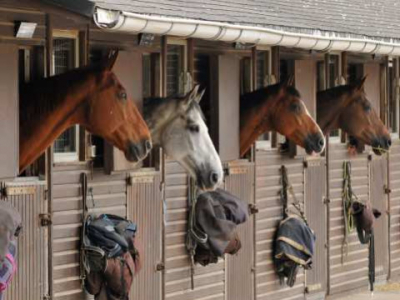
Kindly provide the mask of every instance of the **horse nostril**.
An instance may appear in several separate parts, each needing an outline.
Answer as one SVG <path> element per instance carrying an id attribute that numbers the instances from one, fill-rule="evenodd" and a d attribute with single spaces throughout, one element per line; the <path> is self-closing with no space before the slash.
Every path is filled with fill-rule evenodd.
<path id="1" fill-rule="evenodd" d="M 214 184 L 218 183 L 219 179 L 219 177 L 218 173 L 214 172 L 212 172 L 210 176 L 210 180 L 212 184 Z"/>
<path id="2" fill-rule="evenodd" d="M 146 140 L 145 143 L 145 147 L 146 151 L 147 151 L 151 150 L 152 146 L 152 144 L 150 140 Z"/>
<path id="3" fill-rule="evenodd" d="M 391 139 L 387 139 L 386 143 L 387 147 L 387 148 L 391 147 L 392 143 Z"/>
<path id="4" fill-rule="evenodd" d="M 318 142 L 319 147 L 322 148 L 324 147 L 325 143 L 324 138 L 320 138 Z"/>

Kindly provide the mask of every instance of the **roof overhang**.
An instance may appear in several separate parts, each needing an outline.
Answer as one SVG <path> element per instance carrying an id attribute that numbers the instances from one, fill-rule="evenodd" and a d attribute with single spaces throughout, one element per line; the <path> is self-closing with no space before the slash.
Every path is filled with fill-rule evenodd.
<path id="1" fill-rule="evenodd" d="M 94 14 L 95 10 L 95 5 L 93 2 L 86 0 L 78 0 L 80 1 L 74 0 L 41 0 L 42 2 L 53 5 L 77 14 L 90 18 L 92 18 Z"/>
<path id="2" fill-rule="evenodd" d="M 316 30 L 309 34 L 286 31 L 254 26 L 249 26 L 189 19 L 154 16 L 133 13 L 106 9 L 96 7 L 94 15 L 94 20 L 98 27 L 108 30 L 135 34 L 142 33 L 149 33 L 159 35 L 166 35 L 229 42 L 237 42 L 257 45 L 280 46 L 321 51 L 347 51 L 361 53 L 388 55 L 400 55 L 400 43 L 394 40 L 384 41 L 367 37 L 363 38 L 343 37 L 343 34 L 335 33 L 324 34 L 323 32 Z"/>

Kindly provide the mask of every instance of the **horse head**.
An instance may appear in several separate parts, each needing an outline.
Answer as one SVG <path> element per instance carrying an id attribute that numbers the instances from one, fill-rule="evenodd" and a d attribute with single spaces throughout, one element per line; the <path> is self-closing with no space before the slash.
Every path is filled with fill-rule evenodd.
<path id="1" fill-rule="evenodd" d="M 86 126 L 88 130 L 94 134 L 101 136 L 110 143 L 123 151 L 127 159 L 133 162 L 137 162 L 145 158 L 152 147 L 150 132 L 135 104 L 119 81 L 115 74 L 112 72 L 112 68 L 117 58 L 118 53 L 113 53 L 107 61 L 102 64 L 97 74 L 95 82 L 96 84 L 90 94 L 89 102 L 86 111 Z"/>
<path id="2" fill-rule="evenodd" d="M 283 135 L 305 149 L 308 154 L 315 152 L 320 153 L 324 150 L 325 144 L 325 139 L 319 127 L 309 113 L 298 91 L 292 85 L 292 79 L 287 81 L 273 85 L 243 96 L 241 100 L 241 107 L 246 108 L 242 110 L 240 139 L 241 147 L 241 155 L 243 156 L 262 133 L 269 131 L 276 131 Z"/>
<path id="3" fill-rule="evenodd" d="M 153 99 L 148 99 L 149 104 L 147 108 L 148 113 L 145 113 L 146 120 L 151 128 L 153 143 L 161 145 L 167 155 L 180 163 L 197 182 L 197 185 L 204 190 L 211 190 L 216 188 L 223 180 L 223 174 L 222 163 L 211 139 L 199 104 L 199 103 L 205 91 L 199 92 L 199 86 L 195 86 L 189 93 L 182 97 L 178 96 L 176 97 Z"/>
<path id="4" fill-rule="evenodd" d="M 334 105 L 337 107 L 331 107 L 322 111 L 318 118 L 322 128 L 326 127 L 330 129 L 340 128 L 350 136 L 372 147 L 375 154 L 380 155 L 388 150 L 391 145 L 391 138 L 388 130 L 381 120 L 374 108 L 372 106 L 366 95 L 364 87 L 366 76 L 354 84 L 342 86 L 328 90 L 323 95 L 327 95 L 336 100 L 331 106 Z M 318 101 L 318 105 L 328 105 L 322 102 L 330 101 L 321 96 L 321 100 Z"/>

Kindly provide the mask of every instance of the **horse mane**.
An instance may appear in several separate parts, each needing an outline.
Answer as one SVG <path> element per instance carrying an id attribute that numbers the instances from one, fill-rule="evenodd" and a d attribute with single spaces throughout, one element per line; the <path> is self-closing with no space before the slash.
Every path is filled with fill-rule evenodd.
<path id="1" fill-rule="evenodd" d="M 317 95 L 317 99 L 320 99 L 326 101 L 332 101 L 340 99 L 340 97 L 344 94 L 349 93 L 354 89 L 353 85 L 348 84 L 346 85 L 342 85 L 318 92 Z"/>
<path id="2" fill-rule="evenodd" d="M 21 85 L 20 90 L 20 122 L 27 123 L 37 122 L 47 115 L 50 114 L 56 110 L 64 99 L 66 94 L 72 94 L 80 88 L 83 82 L 92 74 L 101 70 L 100 66 L 90 66 L 69 71 L 61 74 L 46 78 L 44 78 Z"/>
<path id="3" fill-rule="evenodd" d="M 146 118 L 150 117 L 154 111 L 156 111 L 161 105 L 179 101 L 181 101 L 186 98 L 184 97 L 186 96 L 174 95 L 175 96 L 161 97 L 149 97 L 144 99 L 143 104 L 143 113 Z M 198 111 L 200 114 L 202 119 L 205 121 L 205 117 L 203 112 L 200 106 L 196 101 L 192 101 L 189 106 L 188 111 L 190 111 L 194 109 Z"/>
<path id="4" fill-rule="evenodd" d="M 271 85 L 246 94 L 242 95 L 240 101 L 240 108 L 241 112 L 245 112 L 249 110 L 249 109 L 253 109 L 257 108 L 262 105 L 278 93 L 281 87 L 281 83 L 276 83 L 278 84 Z M 296 88 L 292 86 L 286 86 L 286 93 L 296 97 L 301 98 L 300 94 Z"/>

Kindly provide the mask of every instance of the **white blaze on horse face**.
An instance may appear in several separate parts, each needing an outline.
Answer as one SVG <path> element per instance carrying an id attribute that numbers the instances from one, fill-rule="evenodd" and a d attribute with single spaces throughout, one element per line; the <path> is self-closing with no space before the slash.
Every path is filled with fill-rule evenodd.
<path id="1" fill-rule="evenodd" d="M 197 105 L 192 104 L 186 112 L 186 115 L 177 118 L 169 124 L 163 131 L 161 138 L 161 144 L 167 155 L 178 161 L 197 181 L 198 186 L 202 189 L 214 189 L 223 182 L 223 171 L 221 162 L 218 154 L 209 135 L 208 129 L 202 117 L 202 115 Z"/>

